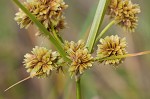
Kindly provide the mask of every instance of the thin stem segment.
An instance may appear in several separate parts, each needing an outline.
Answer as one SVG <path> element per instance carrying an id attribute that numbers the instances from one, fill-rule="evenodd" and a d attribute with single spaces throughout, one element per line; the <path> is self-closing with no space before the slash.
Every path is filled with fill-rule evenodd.
<path id="1" fill-rule="evenodd" d="M 76 99 L 81 99 L 81 87 L 80 80 L 80 76 L 76 82 Z"/>
<path id="2" fill-rule="evenodd" d="M 61 46 L 62 44 L 62 43 L 58 36 L 58 35 L 55 29 L 54 30 L 54 26 L 51 26 L 52 32 L 52 33 L 54 37 L 59 43 Z"/>
<path id="3" fill-rule="evenodd" d="M 115 24 L 116 21 L 114 20 L 110 22 L 102 31 L 98 36 L 96 39 L 96 42 L 100 41 L 99 40 L 106 32 L 111 26 Z"/>
<path id="4" fill-rule="evenodd" d="M 38 74 L 31 75 L 23 79 L 12 85 L 3 91 L 5 92 L 17 85 L 25 81 L 38 75 L 43 74 L 41 73 L 36 73 Z"/>
<path id="5" fill-rule="evenodd" d="M 118 59 L 130 57 L 138 56 L 148 54 L 150 54 L 150 51 L 143 51 L 145 52 L 140 52 L 136 53 L 123 55 L 113 56 L 109 57 L 99 58 L 98 57 L 93 60 L 95 61 L 102 61 L 107 60 Z"/>
<path id="6" fill-rule="evenodd" d="M 33 77 L 29 76 L 25 78 L 26 79 L 21 80 L 16 83 L 12 85 L 3 91 L 5 92 L 17 85 Z"/>

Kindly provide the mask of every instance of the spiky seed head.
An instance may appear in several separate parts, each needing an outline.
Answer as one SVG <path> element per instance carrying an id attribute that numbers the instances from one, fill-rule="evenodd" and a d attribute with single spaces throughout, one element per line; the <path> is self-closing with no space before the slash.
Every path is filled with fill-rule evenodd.
<path id="1" fill-rule="evenodd" d="M 68 42 L 69 41 L 65 41 L 64 48 L 66 51 L 70 50 L 77 51 L 79 49 L 84 49 L 85 47 L 85 42 L 83 40 L 79 40 L 76 44 L 74 41 Z"/>
<path id="2" fill-rule="evenodd" d="M 83 73 L 86 69 L 88 69 L 92 67 L 93 61 L 92 62 L 93 56 L 92 58 L 91 54 L 89 54 L 87 49 L 85 48 L 83 49 L 79 49 L 75 52 L 71 51 L 73 52 L 70 52 L 70 58 L 72 61 L 71 65 L 69 69 L 69 71 L 72 77 L 74 75 L 79 75 Z"/>
<path id="3" fill-rule="evenodd" d="M 65 62 L 64 60 L 56 50 L 54 53 L 53 51 L 53 55 L 57 57 L 53 62 L 55 70 L 58 72 L 63 72 L 63 69 L 67 64 L 66 60 Z"/>
<path id="4" fill-rule="evenodd" d="M 23 62 L 26 69 L 27 67 L 27 72 L 29 72 L 31 76 L 35 75 L 40 78 L 42 78 L 47 77 L 50 73 L 55 67 L 54 61 L 55 62 L 57 60 L 58 54 L 56 52 L 52 52 L 52 51 L 47 49 L 43 47 L 39 47 L 37 46 L 30 52 L 32 53 L 28 53 L 24 56 L 25 58 Z"/>
<path id="5" fill-rule="evenodd" d="M 137 27 L 138 17 L 137 15 L 140 13 L 140 8 L 138 4 L 134 4 L 130 1 L 132 0 L 111 0 L 110 4 L 108 8 L 108 15 L 110 15 L 110 17 L 115 19 L 118 24 L 126 30 L 130 32 L 134 32 L 136 27 Z"/>
<path id="6" fill-rule="evenodd" d="M 68 54 L 69 54 L 69 58 L 70 58 L 72 62 L 69 68 L 69 73 L 70 71 L 71 76 L 78 76 L 82 74 L 85 70 L 91 68 L 93 63 L 93 57 L 89 53 L 86 47 L 85 48 L 85 43 L 81 40 L 80 40 L 76 43 L 72 41 L 70 42 L 66 41 L 65 44 L 65 49 Z"/>
<path id="7" fill-rule="evenodd" d="M 103 39 L 100 39 L 100 44 L 98 44 L 97 55 L 97 57 L 101 59 L 101 58 L 105 58 L 113 56 L 123 55 L 127 54 L 126 47 L 127 47 L 126 40 L 127 39 L 123 38 L 122 39 L 116 35 L 114 36 L 113 34 L 112 36 L 108 36 Z M 120 59 L 110 59 L 102 61 L 100 61 L 105 63 L 103 64 L 111 64 L 115 66 L 116 66 L 121 63 L 122 63 L 124 59 L 122 58 L 118 58 Z"/>
<path id="8" fill-rule="evenodd" d="M 58 29 L 63 29 L 65 26 L 65 20 L 64 22 L 65 17 L 63 15 L 63 10 L 67 8 L 68 7 L 63 0 L 31 0 L 33 1 L 28 2 L 30 1 L 25 2 L 24 5 L 40 22 L 44 25 L 47 30 L 51 31 L 51 28 L 53 25 L 54 29 L 60 30 Z M 21 10 L 19 10 L 19 11 L 16 15 L 15 19 L 22 29 L 23 27 L 27 28 L 31 25 L 29 24 L 33 24 L 33 23 L 25 13 Z"/>
<path id="9" fill-rule="evenodd" d="M 17 16 L 13 19 L 18 23 L 16 24 L 20 25 L 20 28 L 24 28 L 27 29 L 32 23 L 32 22 L 26 14 L 20 9 L 18 10 L 20 11 L 15 14 Z"/>

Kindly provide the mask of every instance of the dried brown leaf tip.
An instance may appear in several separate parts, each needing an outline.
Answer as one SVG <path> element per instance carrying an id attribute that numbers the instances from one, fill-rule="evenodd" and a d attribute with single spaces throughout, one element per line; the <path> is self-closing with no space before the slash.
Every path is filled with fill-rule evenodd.
<path id="1" fill-rule="evenodd" d="M 41 22 L 45 27 L 46 29 L 47 27 L 47 30 L 51 31 L 51 27 L 53 26 L 55 30 L 63 29 L 65 26 L 65 20 L 64 22 L 65 17 L 63 15 L 63 10 L 67 8 L 68 7 L 63 0 L 32 0 L 29 2 L 30 1 L 24 2 L 24 6 Z M 27 28 L 32 24 L 34 23 L 30 20 L 30 19 L 23 11 L 19 9 L 19 11 L 16 15 L 15 19 L 20 26 L 20 28 L 25 28 L 23 27 Z"/>
<path id="2" fill-rule="evenodd" d="M 27 67 L 27 72 L 31 73 L 30 74 L 30 76 L 36 75 L 37 77 L 42 78 L 47 77 L 53 69 L 54 70 L 57 66 L 58 68 L 57 63 L 60 58 L 58 57 L 60 57 L 58 53 L 56 52 L 52 52 L 52 51 L 47 49 L 43 47 L 39 47 L 37 46 L 31 51 L 31 55 L 30 53 L 28 53 L 24 56 L 25 58 L 23 63 L 24 63 L 26 69 Z"/>
<path id="3" fill-rule="evenodd" d="M 108 8 L 108 15 L 110 15 L 112 19 L 113 18 L 114 18 L 118 24 L 126 30 L 130 32 L 134 32 L 136 27 L 137 27 L 138 17 L 137 15 L 140 13 L 140 8 L 138 4 L 134 4 L 129 0 L 111 0 L 110 4 Z"/>
<path id="4" fill-rule="evenodd" d="M 72 62 L 69 68 L 69 73 L 70 71 L 71 76 L 78 76 L 82 74 L 85 70 L 91 68 L 93 63 L 93 57 L 89 53 L 86 47 L 85 48 L 85 43 L 81 40 L 80 40 L 76 43 L 72 41 L 70 42 L 66 41 L 65 44 L 65 49 L 69 55 L 69 59 L 70 58 Z"/>
<path id="5" fill-rule="evenodd" d="M 127 54 L 126 49 L 127 45 L 126 43 L 126 39 L 124 38 L 120 39 L 122 38 L 119 38 L 116 34 L 115 36 L 111 35 L 113 36 L 108 36 L 103 39 L 100 39 L 100 44 L 98 44 L 97 55 L 97 57 L 101 59 L 101 58 L 105 58 L 113 56 L 123 55 Z M 119 59 L 111 59 L 100 61 L 103 62 L 105 63 L 103 64 L 111 64 L 115 66 L 116 66 L 124 61 L 123 60 L 122 58 Z"/>

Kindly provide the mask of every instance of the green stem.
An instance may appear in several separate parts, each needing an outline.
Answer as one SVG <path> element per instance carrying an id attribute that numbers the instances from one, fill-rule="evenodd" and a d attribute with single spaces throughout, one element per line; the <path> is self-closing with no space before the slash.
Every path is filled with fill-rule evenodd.
<path id="1" fill-rule="evenodd" d="M 54 38 L 58 41 L 60 45 L 64 45 L 63 44 L 59 38 L 53 26 L 51 27 Z"/>
<path id="2" fill-rule="evenodd" d="M 114 20 L 110 22 L 102 31 L 98 36 L 96 39 L 96 42 L 100 41 L 99 40 L 102 36 L 103 35 L 104 35 L 109 28 L 113 25 L 114 25 L 116 21 Z"/>
<path id="3" fill-rule="evenodd" d="M 123 55 L 113 56 L 109 57 L 99 58 L 98 57 L 93 60 L 95 61 L 102 61 L 107 60 L 118 59 L 130 57 L 138 56 L 148 54 L 150 54 L 150 51 L 143 51 L 145 52 L 140 52 L 136 53 Z"/>
<path id="4" fill-rule="evenodd" d="M 76 99 L 81 99 L 81 87 L 80 82 L 80 78 L 78 78 L 78 80 L 76 82 Z"/>

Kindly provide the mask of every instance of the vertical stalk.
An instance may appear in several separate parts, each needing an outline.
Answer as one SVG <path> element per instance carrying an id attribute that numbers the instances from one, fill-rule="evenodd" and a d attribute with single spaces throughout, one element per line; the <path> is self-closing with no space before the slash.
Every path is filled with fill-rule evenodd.
<path id="1" fill-rule="evenodd" d="M 76 99 L 81 99 L 81 87 L 80 80 L 80 76 L 76 82 Z"/>

